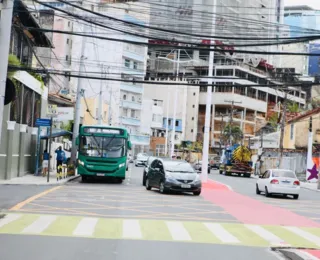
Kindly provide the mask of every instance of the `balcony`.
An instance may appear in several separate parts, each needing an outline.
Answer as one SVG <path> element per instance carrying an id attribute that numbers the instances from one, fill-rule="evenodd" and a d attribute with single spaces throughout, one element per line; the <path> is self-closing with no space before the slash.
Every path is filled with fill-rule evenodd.
<path id="1" fill-rule="evenodd" d="M 121 102 L 120 107 L 133 109 L 137 110 L 141 110 L 142 105 L 140 104 L 142 103 L 130 101 L 121 100 Z"/>
<path id="2" fill-rule="evenodd" d="M 140 119 L 134 118 L 124 117 L 120 117 L 121 122 L 124 126 L 125 125 L 140 126 Z"/>
<path id="3" fill-rule="evenodd" d="M 150 136 L 140 135 L 131 135 L 130 138 L 132 144 L 135 145 L 145 145 L 149 146 L 150 144 Z"/>
<path id="4" fill-rule="evenodd" d="M 143 88 L 141 84 L 131 85 L 133 84 L 125 83 L 121 83 L 120 88 L 121 90 L 134 93 L 142 94 L 143 92 Z"/>
<path id="5" fill-rule="evenodd" d="M 128 58 L 132 60 L 138 61 L 141 62 L 145 62 L 145 56 L 144 52 L 143 55 L 141 52 L 141 54 L 130 51 L 124 50 L 123 55 L 123 57 Z"/>
<path id="6" fill-rule="evenodd" d="M 136 69 L 125 67 L 124 66 L 122 73 L 129 75 L 133 75 L 137 77 L 143 77 L 145 76 L 145 72 L 143 69 L 143 72 L 140 68 Z"/>

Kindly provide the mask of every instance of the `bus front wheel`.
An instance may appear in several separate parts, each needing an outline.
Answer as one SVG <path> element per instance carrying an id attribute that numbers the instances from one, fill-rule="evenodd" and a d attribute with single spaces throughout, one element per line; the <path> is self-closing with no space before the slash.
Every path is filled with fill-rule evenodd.
<path id="1" fill-rule="evenodd" d="M 80 177 L 82 178 L 82 182 L 86 182 L 87 180 L 87 176 L 83 175 Z"/>

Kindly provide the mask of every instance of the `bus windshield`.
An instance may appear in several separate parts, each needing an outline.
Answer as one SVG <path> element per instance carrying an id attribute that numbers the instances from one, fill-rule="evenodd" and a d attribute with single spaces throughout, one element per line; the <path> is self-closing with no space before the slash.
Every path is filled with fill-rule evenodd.
<path id="1" fill-rule="evenodd" d="M 126 145 L 126 139 L 124 138 L 117 138 L 115 135 L 110 137 L 109 136 L 107 137 L 91 135 L 92 136 L 81 136 L 80 141 L 80 147 L 79 151 L 81 155 L 92 157 L 113 158 L 117 158 L 124 157 L 126 153 L 126 148 L 125 143 Z"/>

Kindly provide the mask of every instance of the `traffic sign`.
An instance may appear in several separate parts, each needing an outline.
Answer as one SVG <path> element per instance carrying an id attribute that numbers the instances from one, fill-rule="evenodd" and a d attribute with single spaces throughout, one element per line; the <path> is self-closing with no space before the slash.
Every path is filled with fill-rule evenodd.
<path id="1" fill-rule="evenodd" d="M 57 105 L 53 105 L 51 104 L 47 106 L 47 116 L 54 117 L 58 115 L 58 112 Z"/>
<path id="2" fill-rule="evenodd" d="M 39 127 L 42 126 L 48 127 L 51 126 L 51 119 L 45 119 L 37 118 L 35 124 L 35 125 Z"/>

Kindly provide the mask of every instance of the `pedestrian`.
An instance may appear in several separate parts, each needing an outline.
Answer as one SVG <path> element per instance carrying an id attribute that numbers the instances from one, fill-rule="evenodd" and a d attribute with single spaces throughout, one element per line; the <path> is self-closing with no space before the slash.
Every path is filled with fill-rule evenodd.
<path id="1" fill-rule="evenodd" d="M 45 177 L 47 173 L 48 169 L 49 162 L 49 158 L 50 156 L 46 149 L 45 149 L 42 156 L 42 176 Z"/>
<path id="2" fill-rule="evenodd" d="M 58 170 L 59 166 L 61 166 L 61 168 L 64 161 L 66 156 L 65 157 L 65 152 L 63 151 L 61 145 L 59 148 L 55 150 L 56 156 L 57 154 L 56 158 L 57 164 L 56 166 Z"/>

